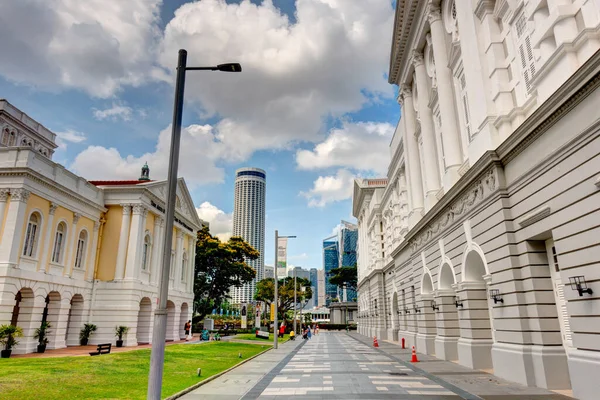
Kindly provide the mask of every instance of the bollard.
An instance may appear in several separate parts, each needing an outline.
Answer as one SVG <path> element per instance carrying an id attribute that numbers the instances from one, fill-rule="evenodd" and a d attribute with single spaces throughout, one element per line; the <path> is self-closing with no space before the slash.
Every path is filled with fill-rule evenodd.
<path id="1" fill-rule="evenodd" d="M 242 353 L 239 353 L 238 356 L 240 358 L 242 358 Z"/>
<path id="2" fill-rule="evenodd" d="M 197 376 L 201 376 L 201 368 L 198 368 L 197 371 Z"/>
<path id="3" fill-rule="evenodd" d="M 402 349 L 405 349 L 405 338 L 402 338 L 401 341 Z"/>

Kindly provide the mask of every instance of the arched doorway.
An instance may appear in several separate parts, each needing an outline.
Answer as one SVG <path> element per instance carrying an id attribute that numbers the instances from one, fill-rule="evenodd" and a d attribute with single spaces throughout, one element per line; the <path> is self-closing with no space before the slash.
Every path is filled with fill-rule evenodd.
<path id="1" fill-rule="evenodd" d="M 35 297 L 32 289 L 28 288 L 22 288 L 15 296 L 15 304 L 12 312 L 10 324 L 21 327 L 23 330 L 24 337 L 19 340 L 19 344 L 14 349 L 14 354 L 22 354 L 32 352 L 34 351 L 36 346 L 35 339 L 33 338 L 35 327 L 32 326 L 33 317 L 34 313 Z"/>
<path id="2" fill-rule="evenodd" d="M 392 296 L 391 313 L 392 311 L 392 327 L 393 333 L 392 340 L 394 341 L 398 341 L 399 322 L 398 307 L 398 299 L 397 292 L 395 291 Z"/>
<path id="3" fill-rule="evenodd" d="M 184 302 L 181 306 L 179 329 L 179 338 L 181 339 L 185 339 L 185 323 L 190 319 L 189 316 L 189 311 L 188 304 Z"/>
<path id="4" fill-rule="evenodd" d="M 433 282 L 429 271 L 426 267 L 422 277 L 421 284 L 421 300 L 415 309 L 418 321 L 417 345 L 418 351 L 427 354 L 435 355 L 435 338 L 437 334 L 436 323 L 436 318 L 435 311 L 432 307 L 433 293 Z"/>
<path id="5" fill-rule="evenodd" d="M 69 316 L 68 318 L 66 332 L 66 346 L 79 346 L 79 333 L 84 323 L 84 300 L 82 294 L 75 294 L 72 298 L 70 304 Z"/>
<path id="6" fill-rule="evenodd" d="M 46 305 L 43 311 L 42 318 L 42 323 L 46 321 L 51 325 L 48 336 L 48 349 L 54 349 L 63 348 L 66 346 L 64 341 L 65 337 L 64 325 L 61 324 L 61 297 L 60 293 L 56 291 L 52 291 L 46 296 L 45 303 Z M 64 318 L 62 323 L 64 324 Z"/>
<path id="7" fill-rule="evenodd" d="M 176 308 L 173 302 L 169 300 L 167 303 L 167 318 L 166 337 L 166 341 L 174 341 L 179 339 L 175 334 L 176 332 L 175 327 L 176 323 L 175 318 Z"/>
<path id="8" fill-rule="evenodd" d="M 491 350 L 494 341 L 492 325 L 490 317 L 486 278 L 489 278 L 485 261 L 479 251 L 471 247 L 465 251 L 463 266 L 463 280 L 459 285 L 458 292 L 462 306 L 460 313 L 460 338 L 458 342 L 458 355 L 459 363 L 470 368 L 484 370 L 491 373 L 493 369 Z"/>
<path id="9" fill-rule="evenodd" d="M 445 260 L 441 265 L 439 271 L 438 289 L 434 296 L 437 308 L 437 319 L 436 317 L 437 334 L 435 341 L 436 357 L 441 359 L 454 361 L 458 359 L 457 343 L 460 335 L 459 320 L 459 316 L 455 302 L 456 293 L 454 288 L 456 283 L 454 272 L 449 260 Z"/>
<path id="10" fill-rule="evenodd" d="M 143 297 L 140 302 L 138 315 L 137 320 L 137 324 L 136 339 L 138 344 L 148 344 L 151 342 L 152 320 L 152 301 L 147 297 Z"/>

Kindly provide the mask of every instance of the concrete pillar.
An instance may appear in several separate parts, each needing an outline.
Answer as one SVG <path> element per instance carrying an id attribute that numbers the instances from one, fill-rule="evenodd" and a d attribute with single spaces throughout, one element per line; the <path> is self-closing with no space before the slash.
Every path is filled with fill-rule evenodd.
<path id="1" fill-rule="evenodd" d="M 24 354 L 36 352 L 38 341 L 33 336 L 36 329 L 40 327 L 45 306 L 45 298 L 39 296 L 24 301 L 22 300 L 20 304 L 19 315 L 17 325 L 23 329 L 23 337 L 19 339 L 19 343 L 13 350 L 13 354 Z"/>
<path id="2" fill-rule="evenodd" d="M 440 9 L 437 7 L 430 7 L 428 17 L 430 23 L 432 44 L 434 54 L 436 75 L 437 79 L 438 101 L 440 109 L 441 125 L 442 132 L 441 139 L 444 152 L 444 157 L 445 165 L 442 166 L 445 173 L 443 179 L 443 186 L 446 192 L 460 177 L 458 171 L 463 161 L 457 116 L 457 111 L 455 105 L 455 98 L 453 88 L 453 76 L 452 72 L 448 66 L 448 59 L 446 45 L 445 30 L 442 22 Z"/>
<path id="3" fill-rule="evenodd" d="M 174 290 L 182 290 L 181 274 L 183 254 L 183 240 L 184 234 L 182 230 L 178 228 L 176 236 L 176 252 L 175 257 L 174 280 Z"/>
<path id="4" fill-rule="evenodd" d="M 10 266 L 16 267 L 19 259 L 21 240 L 24 225 L 25 214 L 30 192 L 24 189 L 11 189 L 11 195 L 10 202 L 4 224 L 2 239 L 0 246 L 0 263 Z"/>
<path id="5" fill-rule="evenodd" d="M 431 307 L 431 300 L 433 300 L 433 296 L 429 295 L 422 295 L 421 300 L 417 302 L 417 309 L 419 310 L 416 314 L 418 327 L 418 331 L 416 339 L 418 351 L 425 354 L 435 355 L 435 338 L 437 333 L 435 317 L 436 318 L 434 310 Z"/>
<path id="6" fill-rule="evenodd" d="M 66 347 L 66 338 L 69 313 L 71 306 L 70 299 L 62 299 L 49 302 L 48 309 L 48 314 L 47 321 L 51 323 L 52 327 L 50 328 L 51 334 L 49 337 L 48 349 L 58 349 Z"/>
<path id="7" fill-rule="evenodd" d="M 92 236 L 90 252 L 90 256 L 86 264 L 85 280 L 92 280 L 94 277 L 94 270 L 96 262 L 98 242 L 99 238 L 99 234 L 100 222 L 95 220 Z"/>
<path id="8" fill-rule="evenodd" d="M 151 283 L 154 287 L 158 284 L 160 275 L 162 270 L 162 253 L 163 241 L 164 227 L 163 229 L 164 222 L 164 218 L 155 214 L 154 225 L 154 236 L 152 246 L 152 260 L 150 272 L 151 274 Z"/>
<path id="9" fill-rule="evenodd" d="M 117 256 L 116 268 L 115 273 L 114 280 L 119 280 L 124 278 L 125 266 L 127 255 L 127 251 L 129 234 L 131 219 L 131 204 L 121 204 L 123 212 L 120 233 L 118 249 Z"/>
<path id="10" fill-rule="evenodd" d="M 424 208 L 424 189 L 422 179 L 421 163 L 419 150 L 417 141 L 415 137 L 416 127 L 416 117 L 412 94 L 412 90 L 408 86 L 403 86 L 401 90 L 401 96 L 403 104 L 402 111 L 402 118 L 405 124 L 404 134 L 405 132 L 404 143 L 406 166 L 408 171 L 410 183 L 408 189 L 411 201 L 411 208 L 409 214 L 409 226 L 413 227 L 416 223 L 423 216 Z"/>
<path id="11" fill-rule="evenodd" d="M 436 357 L 445 360 L 454 361 L 458 360 L 458 356 L 457 343 L 460 335 L 460 331 L 458 317 L 458 313 L 454 298 L 455 294 L 453 289 L 436 291 L 435 298 L 436 305 L 440 309 L 436 313 L 437 336 L 435 338 L 435 351 Z"/>
<path id="12" fill-rule="evenodd" d="M 439 158 L 436 146 L 435 132 L 433 122 L 432 112 L 429 106 L 430 101 L 428 80 L 423 58 L 423 54 L 415 51 L 413 54 L 413 62 L 415 69 L 415 74 L 417 83 L 419 116 L 421 125 L 421 137 L 424 156 L 422 162 L 424 169 L 423 178 L 424 176 L 425 201 L 427 210 L 431 208 L 437 201 L 436 195 L 440 188 L 440 181 L 438 165 Z"/>
<path id="13" fill-rule="evenodd" d="M 6 205 L 8 197 L 10 190 L 8 189 L 0 189 L 0 229 L 2 229 L 2 224 L 4 220 L 4 217 L 6 209 Z"/>
<path id="14" fill-rule="evenodd" d="M 67 276 L 72 276 L 74 265 L 74 261 L 75 245 L 78 239 L 79 233 L 77 230 L 77 224 L 81 215 L 77 213 L 73 213 L 73 219 L 71 228 L 68 236 L 69 240 L 66 247 L 67 249 L 66 255 L 65 270 Z"/>
<path id="15" fill-rule="evenodd" d="M 186 292 L 192 293 L 194 289 L 195 267 L 195 252 L 197 239 L 193 236 L 189 236 L 188 241 L 188 271 L 186 281 Z"/>
<path id="16" fill-rule="evenodd" d="M 58 206 L 56 203 L 50 202 L 49 213 L 47 221 L 45 225 L 45 230 L 43 236 L 43 246 L 40 259 L 39 270 L 46 271 L 47 274 L 49 271 L 48 255 L 50 251 L 50 246 L 53 242 L 54 222 L 53 224 L 55 212 Z"/>
<path id="17" fill-rule="evenodd" d="M 129 280 L 136 279 L 140 264 L 141 243 L 143 242 L 144 214 L 146 211 L 143 205 L 137 203 L 133 208 L 131 223 L 131 228 L 129 234 L 126 265 L 125 270 L 125 275 L 124 279 Z"/>

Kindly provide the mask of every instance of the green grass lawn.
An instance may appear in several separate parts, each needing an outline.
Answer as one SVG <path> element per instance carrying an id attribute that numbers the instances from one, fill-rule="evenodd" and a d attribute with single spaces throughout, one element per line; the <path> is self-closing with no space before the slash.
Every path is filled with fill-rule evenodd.
<path id="1" fill-rule="evenodd" d="M 254 333 L 250 333 L 248 334 L 238 334 L 234 336 L 234 339 L 250 340 L 263 342 L 269 344 L 273 343 L 273 335 L 271 332 L 269 340 L 261 338 L 257 338 L 255 334 Z M 285 334 L 283 338 L 278 338 L 278 342 L 281 343 L 287 341 L 289 338 L 289 334 Z"/>
<path id="2" fill-rule="evenodd" d="M 90 357 L 40 358 L 22 358 L 0 359 L 0 396 L 1 400 L 18 399 L 33 399 L 37 400 L 54 399 L 146 399 L 147 383 L 149 369 L 150 349 Z M 167 397 L 197 383 L 271 347 L 269 343 L 262 345 L 220 342 L 200 344 L 172 345 L 166 347 L 162 397 Z M 202 368 L 202 377 L 197 377 L 196 372 L 197 368 Z M 242 353 L 242 359 L 238 358 L 238 353 Z"/>

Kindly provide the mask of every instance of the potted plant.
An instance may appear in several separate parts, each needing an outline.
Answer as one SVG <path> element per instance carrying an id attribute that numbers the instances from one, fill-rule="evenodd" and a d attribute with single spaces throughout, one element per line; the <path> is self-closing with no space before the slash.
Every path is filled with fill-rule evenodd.
<path id="1" fill-rule="evenodd" d="M 97 327 L 95 324 L 87 323 L 86 323 L 80 332 L 80 344 L 83 345 L 87 345 L 88 343 L 89 338 L 93 332 L 97 331 Z"/>
<path id="2" fill-rule="evenodd" d="M 115 329 L 115 336 L 119 338 L 116 341 L 116 347 L 122 347 L 123 345 L 123 335 L 127 334 L 128 330 L 129 332 L 129 327 L 123 326 L 117 326 Z"/>
<path id="3" fill-rule="evenodd" d="M 15 339 L 23 336 L 22 328 L 12 325 L 0 325 L 0 344 L 4 345 L 4 349 L 0 351 L 0 358 L 9 358 L 12 352 L 12 348 L 18 344 L 18 341 Z"/>
<path id="4" fill-rule="evenodd" d="M 49 328 L 51 328 L 51 324 L 48 322 L 42 322 L 39 328 L 35 329 L 34 338 L 38 340 L 37 353 L 44 353 L 47 345 L 49 341 L 47 337 L 50 333 Z"/>

